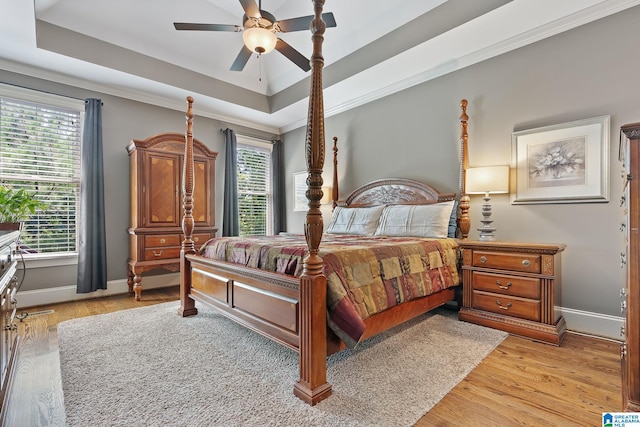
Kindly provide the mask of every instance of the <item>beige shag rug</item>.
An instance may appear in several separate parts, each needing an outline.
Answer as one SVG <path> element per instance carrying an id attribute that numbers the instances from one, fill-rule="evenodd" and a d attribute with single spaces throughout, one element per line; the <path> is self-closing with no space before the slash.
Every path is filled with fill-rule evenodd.
<path id="1" fill-rule="evenodd" d="M 177 315 L 178 301 L 67 321 L 58 325 L 61 371 L 68 426 L 375 426 L 411 426 L 458 383 L 506 337 L 506 333 L 456 320 L 456 313 L 440 308 L 391 331 L 364 342 L 355 350 L 341 352 L 329 358 L 327 377 L 333 388 L 333 396 L 313 407 L 307 406 L 292 394 L 293 384 L 298 380 L 298 361 L 297 354 L 201 306 L 197 316 L 182 318 Z"/>

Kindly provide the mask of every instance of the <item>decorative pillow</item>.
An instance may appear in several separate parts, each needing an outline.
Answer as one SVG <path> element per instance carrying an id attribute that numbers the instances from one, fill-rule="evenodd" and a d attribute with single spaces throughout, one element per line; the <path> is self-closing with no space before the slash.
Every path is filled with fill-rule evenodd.
<path id="1" fill-rule="evenodd" d="M 379 225 L 375 232 L 375 235 L 416 237 L 445 238 L 448 236 L 448 229 L 452 212 L 454 201 L 449 201 L 427 205 L 393 205 L 385 207 L 380 219 Z"/>
<path id="2" fill-rule="evenodd" d="M 331 221 L 327 228 L 326 233 L 333 234 L 368 235 L 373 235 L 378 225 L 379 219 L 385 206 L 376 206 L 374 207 L 358 208 L 336 207 L 333 212 Z"/>
<path id="3" fill-rule="evenodd" d="M 448 237 L 452 238 L 456 238 L 457 226 L 457 211 L 459 201 L 455 199 L 452 209 L 448 227 Z"/>

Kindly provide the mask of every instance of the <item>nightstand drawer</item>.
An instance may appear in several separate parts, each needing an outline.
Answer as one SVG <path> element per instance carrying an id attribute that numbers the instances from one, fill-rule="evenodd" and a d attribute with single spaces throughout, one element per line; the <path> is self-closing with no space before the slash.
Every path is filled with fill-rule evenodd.
<path id="1" fill-rule="evenodd" d="M 499 274 L 495 274 L 473 271 L 473 290 L 479 290 L 526 298 L 539 300 L 541 295 L 540 284 L 540 280 L 536 278 L 513 276 Z"/>
<path id="2" fill-rule="evenodd" d="M 497 252 L 477 250 L 473 252 L 472 266 L 476 267 L 491 268 L 513 271 L 535 273 L 540 273 L 541 269 L 541 257 L 539 254 L 521 253 Z"/>
<path id="3" fill-rule="evenodd" d="M 473 291 L 473 308 L 491 312 L 538 322 L 540 319 L 540 301 L 533 300 L 479 291 Z"/>

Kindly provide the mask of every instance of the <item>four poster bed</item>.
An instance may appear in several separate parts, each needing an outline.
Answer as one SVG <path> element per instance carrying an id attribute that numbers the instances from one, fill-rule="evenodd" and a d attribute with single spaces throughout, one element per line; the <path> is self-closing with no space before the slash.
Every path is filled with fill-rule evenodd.
<path id="1" fill-rule="evenodd" d="M 183 240 L 180 261 L 180 316 L 197 315 L 196 302 L 208 306 L 243 325 L 297 351 L 300 357 L 300 379 L 294 386 L 294 394 L 311 406 L 331 395 L 331 385 L 326 382 L 326 357 L 455 299 L 455 290 L 459 283 L 457 239 L 449 237 L 451 212 L 462 211 L 457 220 L 459 237 L 466 238 L 469 228 L 467 197 L 461 197 L 458 209 L 453 209 L 455 193 L 442 194 L 428 184 L 406 179 L 383 179 L 358 187 L 342 202 L 338 200 L 336 138 L 334 144 L 333 218 L 325 233 L 320 206 L 323 166 L 325 154 L 321 70 L 323 63 L 321 51 L 325 23 L 321 21 L 323 0 L 314 0 L 312 74 L 306 142 L 307 179 L 309 206 L 304 226 L 305 236 L 287 235 L 271 236 L 269 247 L 262 237 L 240 242 L 233 238 L 214 238 L 196 253 L 193 240 L 193 98 L 188 98 L 183 194 L 184 199 Z M 461 184 L 467 165 L 466 103 L 463 99 Z M 415 218 L 409 227 L 398 231 L 398 216 Z"/>

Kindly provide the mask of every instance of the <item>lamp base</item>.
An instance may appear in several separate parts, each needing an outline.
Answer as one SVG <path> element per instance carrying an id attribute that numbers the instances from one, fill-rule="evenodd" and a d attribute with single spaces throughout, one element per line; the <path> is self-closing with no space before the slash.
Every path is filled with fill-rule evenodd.
<path id="1" fill-rule="evenodd" d="M 477 229 L 478 230 L 480 234 L 479 235 L 478 241 L 495 241 L 496 239 L 494 234 L 493 233 L 495 232 L 496 228 L 486 227 L 482 227 Z"/>
<path id="2" fill-rule="evenodd" d="M 496 241 L 495 237 L 493 233 L 496 231 L 496 228 L 490 225 L 494 222 L 491 219 L 491 212 L 492 210 L 490 202 L 490 198 L 489 193 L 486 193 L 484 199 L 484 203 L 482 206 L 482 213 L 483 219 L 479 221 L 484 225 L 477 229 L 480 234 L 478 240 L 481 241 Z"/>

